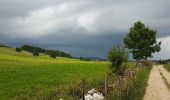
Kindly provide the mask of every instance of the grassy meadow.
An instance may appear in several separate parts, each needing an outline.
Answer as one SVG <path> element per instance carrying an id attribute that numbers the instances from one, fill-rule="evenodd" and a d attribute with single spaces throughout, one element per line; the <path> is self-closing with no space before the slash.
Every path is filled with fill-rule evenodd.
<path id="1" fill-rule="evenodd" d="M 90 89 L 91 88 L 102 84 L 103 80 L 106 75 L 109 68 L 108 67 L 108 62 L 81 61 L 77 59 L 74 59 L 58 57 L 55 59 L 53 59 L 46 55 L 42 54 L 41 55 L 37 57 L 32 55 L 31 53 L 23 51 L 20 53 L 15 51 L 15 49 L 11 48 L 7 48 L 1 47 L 0 50 L 0 96 L 1 100 L 22 99 L 28 99 L 32 100 L 43 99 L 51 99 L 60 98 L 73 99 L 72 96 L 69 96 L 71 88 L 75 88 L 81 79 L 85 79 L 86 83 Z"/>
<path id="2" fill-rule="evenodd" d="M 109 67 L 110 63 L 102 61 L 82 61 L 78 59 L 74 59 L 61 57 L 57 57 L 56 59 L 51 58 L 47 55 L 41 53 L 40 56 L 32 56 L 32 53 L 24 51 L 20 52 L 16 52 L 15 49 L 11 48 L 0 47 L 0 100 L 55 100 L 61 98 L 65 100 L 78 100 L 81 93 L 80 88 L 80 82 L 83 78 L 85 81 L 85 92 L 89 89 L 104 86 L 104 80 L 106 76 L 110 71 Z M 115 98 L 118 100 L 122 100 L 122 98 L 137 99 L 141 99 L 144 94 L 147 81 L 150 71 L 150 69 L 146 69 L 144 68 L 139 71 L 135 78 L 130 78 L 129 82 L 125 84 L 126 89 L 121 89 L 117 91 L 113 91 L 109 97 L 110 98 Z M 131 62 L 126 66 L 126 70 L 134 69 L 135 63 Z"/>

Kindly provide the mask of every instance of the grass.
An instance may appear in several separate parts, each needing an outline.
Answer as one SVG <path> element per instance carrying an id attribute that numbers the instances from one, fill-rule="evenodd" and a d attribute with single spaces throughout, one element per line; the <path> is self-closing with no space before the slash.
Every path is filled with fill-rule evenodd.
<path id="1" fill-rule="evenodd" d="M 164 68 L 168 70 L 169 72 L 170 70 L 170 64 L 166 64 L 165 66 L 164 64 Z"/>
<path id="2" fill-rule="evenodd" d="M 72 88 L 76 87 L 78 82 L 82 79 L 85 79 L 87 83 L 88 87 L 94 87 L 102 84 L 102 82 L 107 73 L 108 69 L 108 62 L 81 61 L 76 59 L 72 59 L 59 57 L 55 59 L 55 60 L 46 55 L 42 54 L 38 57 L 32 56 L 32 54 L 24 51 L 20 53 L 16 52 L 15 53 L 15 49 L 9 48 L 2 48 L 1 46 L 0 51 L 0 99 L 3 100 L 19 99 L 20 100 L 26 99 L 30 100 L 45 99 L 56 99 L 61 98 L 68 99 L 70 100 L 75 98 L 69 95 L 70 91 L 69 92 L 70 88 Z"/>
<path id="3" fill-rule="evenodd" d="M 112 92 L 114 93 L 112 93 L 110 98 L 117 100 L 143 100 L 144 94 L 145 96 L 145 92 L 147 85 L 147 83 L 151 69 L 151 67 L 147 67 L 143 68 L 140 68 L 138 72 L 137 70 L 137 74 L 135 75 L 136 76 L 130 79 L 125 83 L 121 84 L 124 86 L 120 86 L 118 90 L 114 91 Z"/>
<path id="4" fill-rule="evenodd" d="M 147 85 L 147 83 L 151 69 L 152 68 L 145 68 L 141 70 L 137 75 L 136 79 L 134 81 L 132 86 L 130 90 L 127 91 L 130 91 L 129 95 L 128 95 L 124 97 L 128 97 L 129 100 L 143 100 L 143 99 Z"/>
<path id="5" fill-rule="evenodd" d="M 78 99 L 77 92 L 80 88 L 79 86 L 80 80 L 85 79 L 86 83 L 85 84 L 87 89 L 89 89 L 103 85 L 104 79 L 109 71 L 109 67 L 110 63 L 106 62 L 94 61 L 83 61 L 76 59 L 72 59 L 68 58 L 58 57 L 55 59 L 51 58 L 47 55 L 41 54 L 37 57 L 28 52 L 24 51 L 20 52 L 16 52 L 15 49 L 11 48 L 0 47 L 0 100 L 12 100 L 10 99 L 18 100 L 43 100 L 41 99 L 50 100 L 55 100 L 61 98 L 65 100 L 74 100 Z M 128 89 L 124 90 L 122 94 L 117 95 L 115 92 L 112 98 L 117 97 L 126 98 L 130 98 L 140 100 L 141 99 L 145 89 L 146 83 L 150 70 L 141 70 L 136 79 L 131 84 Z M 128 63 L 127 69 L 131 69 L 135 67 L 135 63 Z"/>

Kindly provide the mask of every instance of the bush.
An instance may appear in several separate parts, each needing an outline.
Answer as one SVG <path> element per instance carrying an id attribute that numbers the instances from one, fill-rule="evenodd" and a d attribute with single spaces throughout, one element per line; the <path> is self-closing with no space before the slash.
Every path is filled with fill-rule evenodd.
<path id="1" fill-rule="evenodd" d="M 141 62 L 144 67 L 152 67 L 152 63 L 146 60 L 142 61 Z"/>
<path id="2" fill-rule="evenodd" d="M 23 50 L 20 48 L 16 48 L 17 53 L 18 52 L 21 52 Z"/>
<path id="3" fill-rule="evenodd" d="M 117 73 L 121 73 L 125 70 L 125 66 L 123 66 L 123 62 L 124 64 L 127 60 L 128 62 L 128 52 L 124 49 L 126 48 L 122 48 L 118 46 L 113 46 L 110 50 L 108 54 L 108 58 L 111 63 L 111 67 L 112 71 Z"/>
<path id="4" fill-rule="evenodd" d="M 59 52 L 51 51 L 49 53 L 50 57 L 55 59 L 59 54 L 57 53 Z"/>
<path id="5" fill-rule="evenodd" d="M 39 56 L 39 52 L 37 51 L 33 51 L 33 56 Z"/>
<path id="6" fill-rule="evenodd" d="M 58 55 L 53 54 L 51 55 L 50 56 L 50 57 L 55 59 L 57 56 Z"/>

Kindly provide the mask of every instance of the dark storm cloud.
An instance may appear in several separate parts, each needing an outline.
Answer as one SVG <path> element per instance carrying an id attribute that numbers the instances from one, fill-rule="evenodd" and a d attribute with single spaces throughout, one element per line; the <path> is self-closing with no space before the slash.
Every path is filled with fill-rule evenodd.
<path id="1" fill-rule="evenodd" d="M 170 8 L 170 0 L 107 0 L 11 0 L 0 0 L 0 42 L 9 44 L 17 46 L 24 44 L 30 44 L 52 49 L 60 49 L 70 53 L 74 56 L 87 56 L 106 57 L 109 48 L 114 44 L 123 44 L 123 38 L 129 30 L 135 21 L 141 20 L 149 27 L 157 30 L 158 32 L 157 36 L 164 41 L 164 38 L 170 36 L 169 30 L 170 22 L 170 13 L 168 13 Z"/>
<path id="2" fill-rule="evenodd" d="M 62 36 L 53 33 L 46 36 L 34 39 L 20 38 L 12 38 L 4 36 L 5 37 L 0 38 L 0 40 L 6 41 L 5 42 L 5 43 L 16 46 L 18 46 L 18 47 L 24 44 L 31 44 L 36 46 L 40 46 L 46 48 L 53 49 L 57 49 L 62 50 L 66 52 L 70 53 L 74 56 L 79 57 L 79 56 L 83 56 L 88 57 L 86 56 L 95 57 L 105 58 L 109 49 L 112 45 L 118 45 L 116 44 L 122 45 L 124 34 L 114 34 L 110 33 L 106 34 L 102 33 L 98 35 L 79 34 L 70 33 L 70 34 Z M 8 40 L 4 40 L 7 38 L 8 38 Z M 83 33 L 82 30 L 81 33 Z"/>
<path id="3" fill-rule="evenodd" d="M 123 33 L 122 35 L 118 34 L 103 34 L 99 35 L 91 36 L 87 35 L 71 36 L 65 37 L 65 39 L 62 39 L 63 42 L 60 41 L 62 40 L 58 38 L 56 38 L 53 36 L 52 35 L 51 41 L 46 42 L 48 47 L 46 48 L 54 48 L 63 50 L 67 52 L 69 52 L 76 56 L 90 56 L 101 57 L 105 57 L 107 53 L 109 48 L 114 44 L 118 44 L 122 45 L 122 41 L 121 41 L 123 37 Z"/>

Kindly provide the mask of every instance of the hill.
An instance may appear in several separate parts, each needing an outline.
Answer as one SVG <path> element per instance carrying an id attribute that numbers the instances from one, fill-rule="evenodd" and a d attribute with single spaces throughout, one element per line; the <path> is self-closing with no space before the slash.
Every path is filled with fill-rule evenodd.
<path id="1" fill-rule="evenodd" d="M 32 53 L 23 50 L 22 52 L 16 52 L 14 48 L 12 48 L 0 47 L 0 99 L 5 100 L 18 99 L 16 100 L 31 99 L 29 100 L 35 99 L 39 100 L 46 99 L 44 100 L 51 99 L 57 99 L 62 98 L 66 100 L 76 100 L 78 96 L 75 95 L 76 89 L 77 89 L 81 88 L 76 85 L 81 81 L 79 80 L 85 79 L 86 83 L 86 85 L 90 88 L 98 86 L 102 84 L 103 80 L 107 73 L 108 69 L 108 64 L 109 63 L 105 62 L 83 61 L 76 59 L 62 57 L 58 57 L 55 59 L 50 58 L 49 56 L 41 52 L 39 56 L 33 56 Z"/>
<path id="2" fill-rule="evenodd" d="M 59 63 L 64 61 L 64 63 L 69 62 L 76 61 L 76 62 L 81 60 L 76 59 L 74 59 L 63 57 L 57 57 L 55 60 L 48 55 L 43 53 L 42 54 L 41 52 L 39 56 L 33 56 L 32 53 L 24 50 L 21 51 L 23 52 L 15 52 L 17 51 L 13 48 L 0 47 L 0 58 L 1 62 L 3 60 L 12 62 L 16 61 L 14 62 L 32 62 L 36 63 L 34 62 L 41 63 L 47 63 L 51 62 L 55 63 Z"/>

